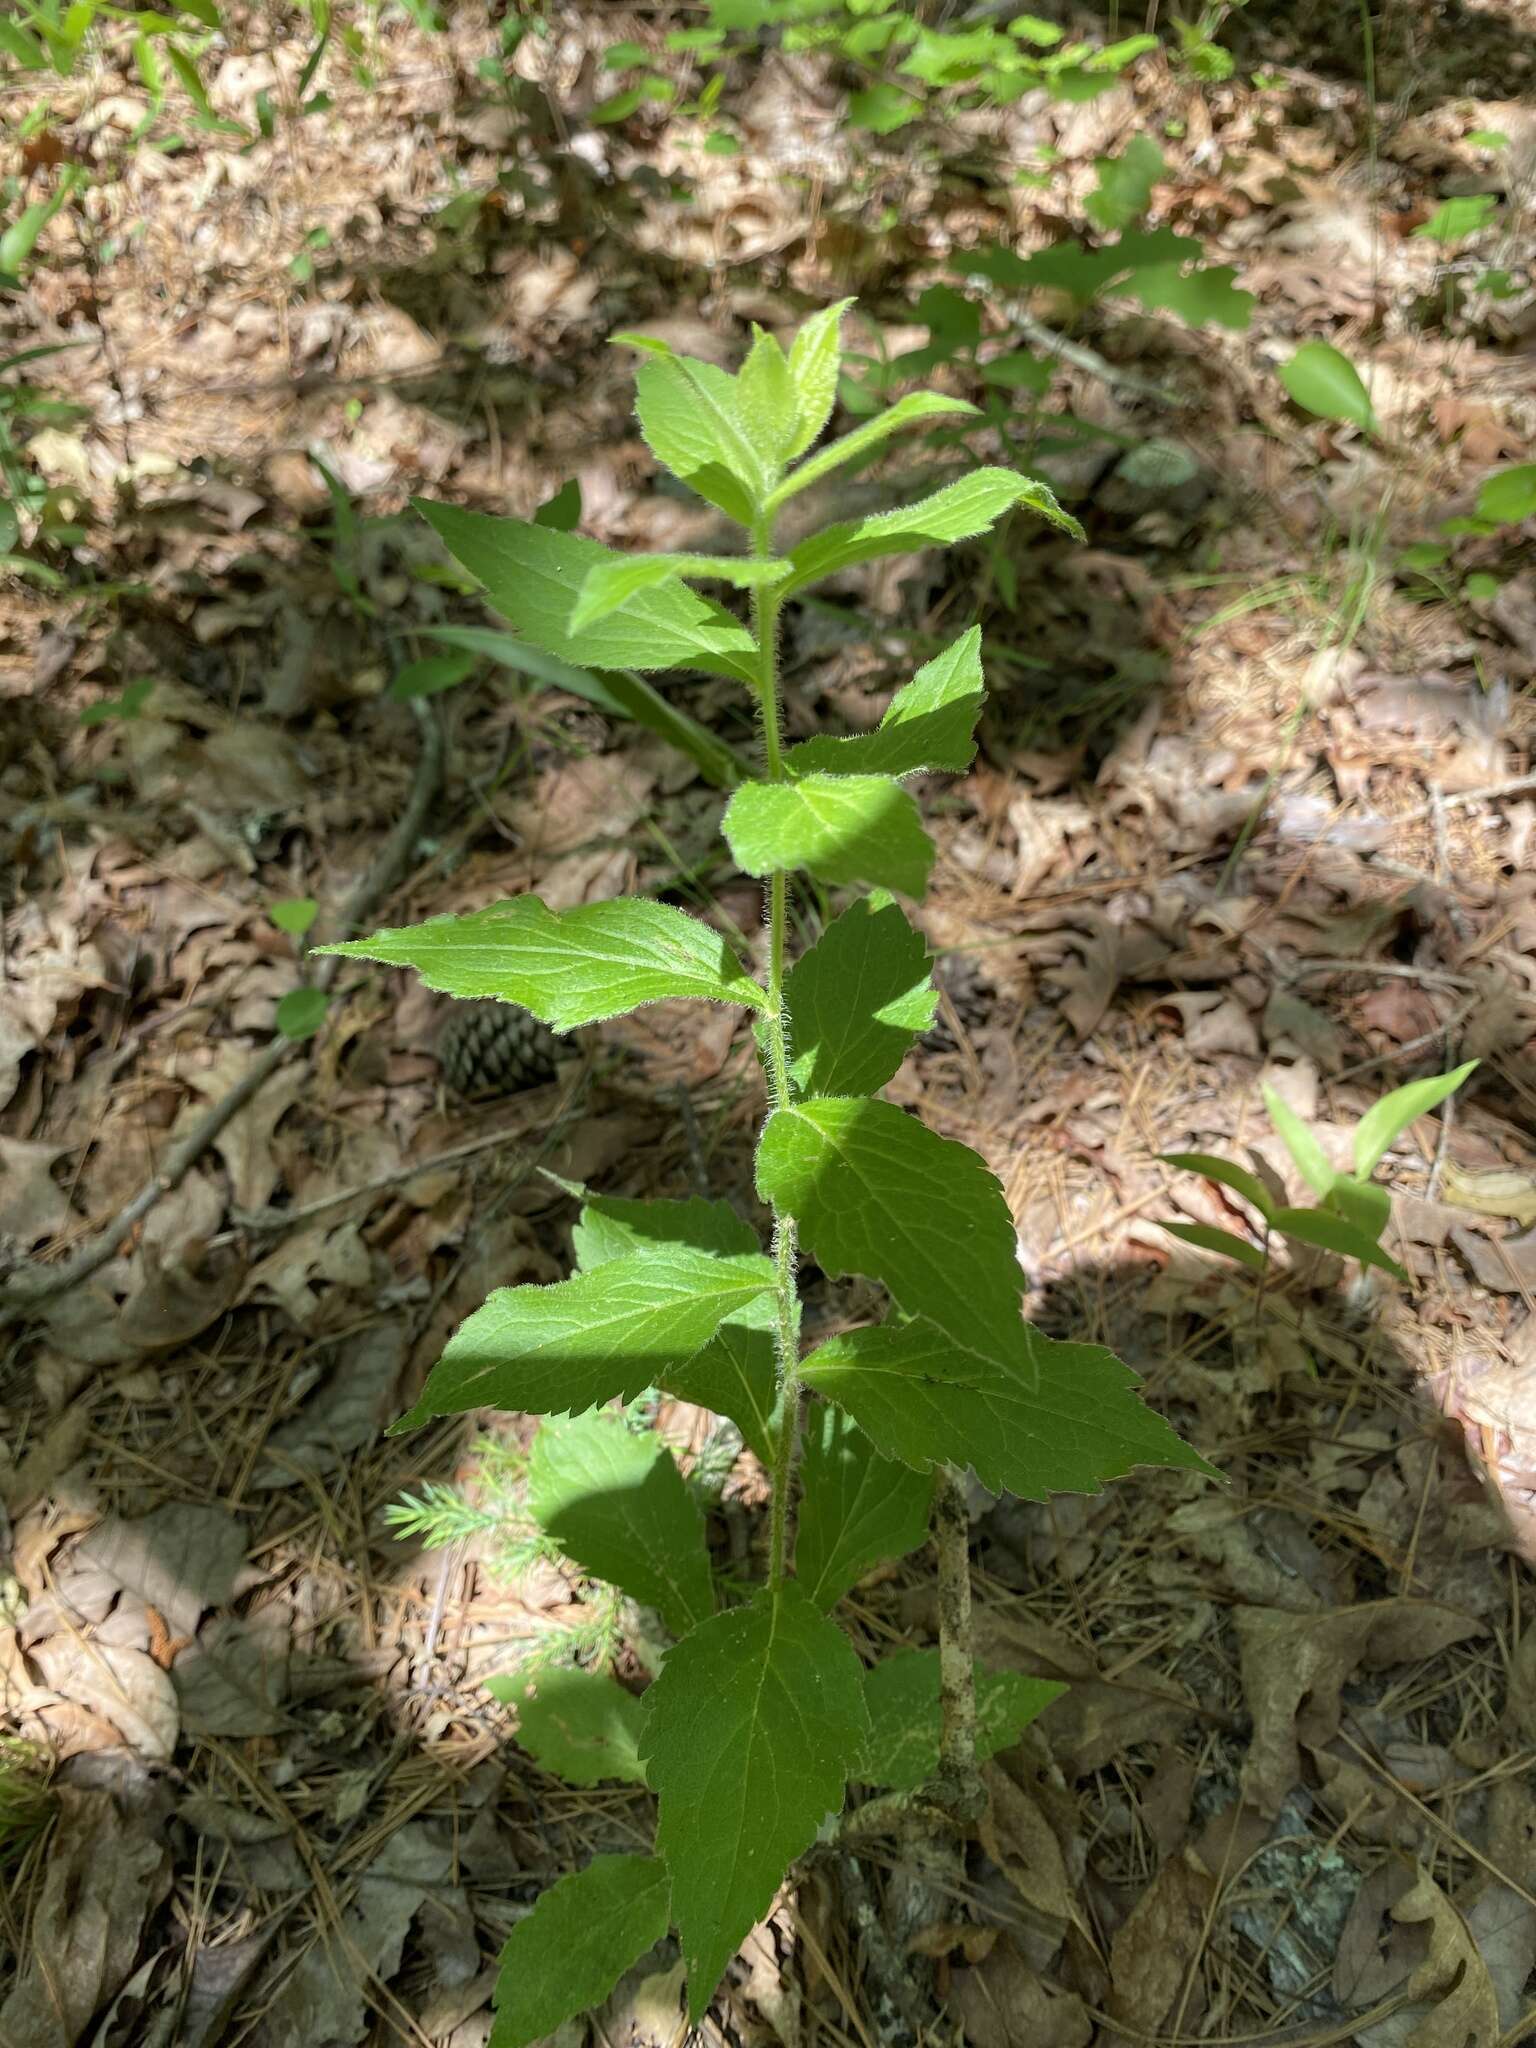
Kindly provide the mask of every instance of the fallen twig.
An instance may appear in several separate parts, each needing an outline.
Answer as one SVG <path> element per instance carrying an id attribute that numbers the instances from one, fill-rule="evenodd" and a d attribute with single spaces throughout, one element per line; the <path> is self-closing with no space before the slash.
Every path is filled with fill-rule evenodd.
<path id="1" fill-rule="evenodd" d="M 107 1263 L 160 1200 L 175 1189 L 235 1116 L 257 1093 L 282 1063 L 309 1042 L 275 1038 L 228 1093 L 213 1105 L 168 1153 L 160 1169 L 93 1240 L 57 1264 L 32 1263 L 13 1275 L 0 1290 L 0 1318 L 12 1319 L 75 1287 Z M 440 723 L 425 705 L 413 703 L 421 735 L 421 747 L 409 800 L 396 825 L 341 910 L 333 936 L 340 937 L 364 922 L 402 874 L 421 832 L 442 779 L 445 747 Z M 321 962 L 314 984 L 327 989 L 341 963 L 334 956 Z"/>

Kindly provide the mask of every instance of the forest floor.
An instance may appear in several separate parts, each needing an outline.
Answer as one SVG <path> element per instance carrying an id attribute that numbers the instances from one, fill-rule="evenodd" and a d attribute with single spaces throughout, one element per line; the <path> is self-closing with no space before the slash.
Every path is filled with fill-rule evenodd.
<path id="1" fill-rule="evenodd" d="M 1536 2038 L 1536 882 L 1536 559 L 1529 525 L 1461 535 L 1431 577 L 1402 563 L 1536 440 L 1531 250 L 1536 9 L 1388 9 L 1369 99 L 1353 12 L 1255 8 L 1234 78 L 1200 87 L 1153 55 L 1099 99 L 943 114 L 884 139 L 849 130 L 828 60 L 769 51 L 731 70 L 732 154 L 666 108 L 591 126 L 605 44 L 661 45 L 655 10 L 574 6 L 515 62 L 548 96 L 512 100 L 476 71 L 495 42 L 477 6 L 441 34 L 390 25 L 369 86 L 332 63 L 329 109 L 252 141 L 202 129 L 170 153 L 135 145 L 135 81 L 98 62 L 8 154 L 89 159 L 103 174 L 0 313 L 0 350 L 70 343 L 28 371 L 57 407 L 14 428 L 16 448 L 80 529 L 62 590 L 22 576 L 0 590 L 0 1258 L 22 1282 L 95 1245 L 213 1104 L 258 1081 L 211 1145 L 94 1270 L 13 1314 L 0 1358 L 0 1662 L 7 1720 L 58 1759 L 55 1818 L 0 1891 L 0 2036 L 7 2045 L 396 2042 L 484 2048 L 496 1949 L 532 1896 L 588 1850 L 646 1839 L 642 1793 L 562 1787 L 520 1753 L 484 1678 L 583 1639 L 591 1589 L 484 1530 L 435 1551 L 396 1538 L 385 1510 L 432 1482 L 494 1497 L 516 1470 L 516 1420 L 384 1436 L 456 1323 L 498 1285 L 566 1272 L 572 1206 L 535 1168 L 627 1195 L 706 1192 L 748 1205 L 761 1082 L 736 1014 L 671 1005 L 589 1033 L 536 1085 L 468 1104 L 447 1087 L 436 1047 L 445 1006 L 404 977 L 345 965 L 318 1033 L 268 1053 L 300 961 L 270 906 L 312 896 L 326 930 L 360 889 L 393 924 L 537 889 L 552 904 L 661 892 L 754 930 L 761 907 L 717 850 L 721 795 L 651 735 L 491 665 L 414 710 L 386 690 L 433 625 L 499 623 L 444 577 L 413 492 L 526 514 L 576 477 L 586 533 L 637 549 L 692 545 L 708 522 L 653 479 L 612 332 L 637 327 L 718 359 L 846 294 L 850 349 L 922 344 L 917 298 L 980 240 L 1026 251 L 1081 225 L 1096 160 L 1149 133 L 1165 155 L 1151 221 L 1197 235 L 1257 303 L 1242 333 L 1106 300 L 1077 320 L 1019 460 L 1067 413 L 1101 431 L 1041 458 L 1089 542 L 1013 527 L 1004 542 L 859 569 L 787 629 L 792 733 L 864 727 L 942 637 L 980 617 L 992 689 L 975 770 L 924 789 L 941 852 L 920 921 L 938 960 L 942 1017 L 891 1091 L 993 1164 L 1013 1206 L 1035 1319 L 1120 1353 L 1228 1484 L 1159 1472 L 1045 1506 L 975 1501 L 979 1653 L 1072 1689 L 989 1774 L 993 1803 L 952 1910 L 919 1944 L 936 2040 L 1009 2048 L 1210 2041 L 1497 2048 Z M 1169 1220 L 1247 1231 L 1246 1212 L 1160 1153 L 1256 1154 L 1297 1187 L 1259 1098 L 1271 1082 L 1344 1165 L 1355 1119 L 1387 1087 L 1477 1057 L 1478 1074 L 1387 1157 L 1402 1285 L 1319 1254 L 1269 1282 L 1167 1234 Z M 703 2031 L 709 2041 L 815 2048 L 887 2039 L 851 1902 L 818 1864 L 752 1937 Z M 208 77 L 216 113 L 259 128 L 258 94 L 290 98 L 311 44 L 259 8 Z M 1308 338 L 1331 341 L 1367 376 L 1380 433 L 1311 419 L 1288 402 L 1276 367 Z M 860 1586 L 845 1612 L 865 1644 L 932 1641 L 931 1567 L 922 1553 Z M 631 1974 L 593 2026 L 607 2048 L 680 2042 L 679 1972 L 664 1957 Z M 1470 258 L 1416 233 L 1448 193 L 1502 193 L 1507 242 Z M 690 709 L 742 746 L 752 722 L 725 684 L 682 683 Z M 754 1542 L 761 1474 L 743 1454 L 716 1534 Z M 916 444 L 850 488 L 857 506 L 892 501 L 929 459 Z M 664 1403 L 660 1426 L 691 1453 L 708 1419 Z M 1503 299 L 1465 287 L 1499 263 L 1515 277 Z"/>

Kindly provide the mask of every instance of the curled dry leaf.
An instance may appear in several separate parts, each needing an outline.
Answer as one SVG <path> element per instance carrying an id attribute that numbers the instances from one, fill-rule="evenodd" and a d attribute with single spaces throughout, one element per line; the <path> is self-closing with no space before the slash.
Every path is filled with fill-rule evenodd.
<path id="1" fill-rule="evenodd" d="M 1094 2028 L 1081 1999 L 1047 1982 L 1032 1969 L 1010 1942 L 1003 1940 L 975 1967 L 957 1971 L 953 1977 L 949 2008 L 959 2018 L 964 2040 L 973 2048 L 1087 2048 Z"/>
<path id="2" fill-rule="evenodd" d="M 181 1724 L 175 1692 L 168 1675 L 143 1651 L 116 1644 L 61 1633 L 32 1649 L 31 1656 L 50 1688 L 61 1698 L 110 1723 L 132 1750 L 148 1760 L 169 1762 Z"/>
<path id="3" fill-rule="evenodd" d="M 1374 1670 L 1431 1657 L 1450 1645 L 1486 1631 L 1481 1621 L 1432 1602 L 1391 1599 L 1321 1614 L 1299 1615 L 1263 1608 L 1240 1608 L 1236 1614 L 1244 1692 L 1253 1720 L 1253 1735 L 1241 1778 L 1245 1797 L 1273 1817 L 1301 1775 L 1300 1744 L 1320 1748 L 1337 1736 L 1341 1718 L 1341 1689 L 1358 1667 Z"/>
<path id="4" fill-rule="evenodd" d="M 1501 2032 L 1499 2005 L 1486 1960 L 1468 1924 L 1428 1874 L 1420 1873 L 1415 1883 L 1390 1906 L 1394 1923 L 1423 1930 L 1428 1945 L 1405 1985 L 1409 2002 L 1387 2017 L 1355 2031 L 1359 2048 L 1498 2048 Z"/>

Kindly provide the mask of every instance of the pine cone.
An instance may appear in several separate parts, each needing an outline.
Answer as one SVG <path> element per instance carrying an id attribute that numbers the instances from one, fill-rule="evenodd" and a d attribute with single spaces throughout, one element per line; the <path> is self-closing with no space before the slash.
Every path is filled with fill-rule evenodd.
<path id="1" fill-rule="evenodd" d="M 444 1077 L 453 1091 L 469 1099 L 491 1094 L 508 1094 L 549 1081 L 555 1073 L 558 1042 L 548 1028 L 520 1005 L 494 1000 L 455 1002 L 438 1033 L 437 1052 Z"/>

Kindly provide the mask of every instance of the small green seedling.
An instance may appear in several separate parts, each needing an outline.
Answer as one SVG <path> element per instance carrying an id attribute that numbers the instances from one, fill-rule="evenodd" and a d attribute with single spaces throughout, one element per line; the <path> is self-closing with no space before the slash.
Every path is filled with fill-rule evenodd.
<path id="1" fill-rule="evenodd" d="M 270 905 L 268 914 L 272 923 L 287 935 L 302 939 L 311 928 L 318 913 L 318 905 L 315 899 L 305 897 L 275 901 Z"/>
<path id="2" fill-rule="evenodd" d="M 655 1854 L 603 1854 L 548 1888 L 507 1940 L 496 1993 L 495 2048 L 522 2048 L 608 1996 L 621 1974 L 676 1927 L 694 2022 L 789 1869 L 839 1816 L 849 1787 L 926 1786 L 927 1811 L 976 1812 L 976 1757 L 1016 1735 L 1058 1689 L 1035 1680 L 974 1683 L 969 1653 L 955 1633 L 894 1675 L 866 1669 L 835 1611 L 862 1574 L 922 1543 L 932 1497 L 963 1587 L 966 1525 L 954 1469 L 1030 1499 L 1097 1488 L 1141 1464 L 1211 1470 L 1137 1395 L 1134 1375 L 1099 1346 L 1048 1339 L 1025 1322 L 1014 1228 L 1001 1185 L 978 1156 L 882 1096 L 938 1004 L 926 947 L 896 898 L 922 898 L 936 853 L 907 782 L 920 772 L 963 773 L 985 691 L 979 629 L 964 630 L 899 691 L 875 731 L 786 742 L 777 651 L 784 607 L 851 566 L 978 537 L 1017 507 L 1076 537 L 1081 531 L 1039 481 L 1002 467 L 982 467 L 915 504 L 813 530 L 782 551 L 775 530 L 790 501 L 913 423 L 972 410 L 956 398 L 918 393 L 823 445 L 838 389 L 844 302 L 811 317 L 787 349 L 759 330 L 737 375 L 636 335 L 639 426 L 658 461 L 745 532 L 745 553 L 625 555 L 553 527 L 426 502 L 419 509 L 510 622 L 519 645 L 588 674 L 690 668 L 739 686 L 760 717 L 763 759 L 733 786 L 722 827 L 735 867 L 762 882 L 768 921 L 760 960 L 748 961 L 734 935 L 657 896 L 551 908 L 533 894 L 322 950 L 413 969 L 444 994 L 515 1002 L 561 1033 L 661 1000 L 728 1004 L 752 1024 L 768 1097 L 755 1168 L 769 1233 L 724 1201 L 586 1197 L 574 1228 L 574 1271 L 564 1281 L 500 1289 L 459 1328 L 398 1431 L 488 1407 L 544 1417 L 527 1472 L 530 1512 L 566 1555 L 652 1613 L 671 1644 L 642 1699 L 599 1670 L 565 1673 L 558 1702 L 519 1685 L 520 1741 L 573 1778 L 643 1781 L 657 1797 Z M 698 1499 L 668 1450 L 612 1410 L 654 1387 L 729 1419 L 770 1478 L 762 1576 L 747 1590 L 716 1574 Z M 862 1275 L 885 1290 L 887 1314 L 803 1349 L 797 1277 L 802 1245 L 827 1276 Z M 798 876 L 853 895 L 798 958 L 790 959 L 791 892 Z M 751 622 L 695 588 L 702 583 L 748 593 Z"/>
<path id="3" fill-rule="evenodd" d="M 1236 1193 L 1256 1210 L 1265 1228 L 1259 1245 L 1216 1226 L 1167 1222 L 1161 1227 L 1188 1243 L 1226 1255 L 1252 1270 L 1267 1276 L 1272 1236 L 1353 1259 L 1407 1281 L 1407 1273 L 1379 1244 L 1392 1212 L 1389 1192 L 1371 1179 L 1377 1164 L 1399 1136 L 1419 1117 L 1445 1101 L 1479 1065 L 1474 1059 L 1445 1075 L 1407 1083 L 1376 1102 L 1355 1128 L 1351 1174 L 1334 1170 L 1313 1130 L 1271 1086 L 1262 1091 L 1271 1121 L 1303 1179 L 1319 1200 L 1311 1207 L 1291 1207 L 1278 1200 L 1258 1173 L 1219 1156 L 1183 1152 L 1160 1155 L 1166 1164 L 1198 1173 Z"/>

